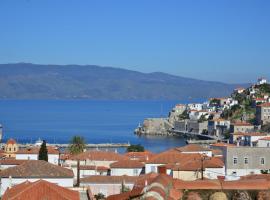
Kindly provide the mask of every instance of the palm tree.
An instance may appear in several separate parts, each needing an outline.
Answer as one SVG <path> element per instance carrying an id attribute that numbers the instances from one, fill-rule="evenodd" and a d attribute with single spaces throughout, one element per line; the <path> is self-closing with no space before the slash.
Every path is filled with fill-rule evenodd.
<path id="1" fill-rule="evenodd" d="M 85 146 L 85 141 L 83 137 L 79 136 L 73 136 L 73 138 L 72 138 L 69 146 L 69 150 L 72 155 L 77 155 L 83 152 L 85 148 L 86 144 Z M 81 159 L 77 158 L 77 185 L 79 188 L 80 184 L 80 160 Z"/>
<path id="2" fill-rule="evenodd" d="M 83 137 L 79 136 L 73 136 L 70 143 L 69 148 L 70 153 L 74 155 L 76 155 L 83 152 L 85 148 L 85 141 Z"/>

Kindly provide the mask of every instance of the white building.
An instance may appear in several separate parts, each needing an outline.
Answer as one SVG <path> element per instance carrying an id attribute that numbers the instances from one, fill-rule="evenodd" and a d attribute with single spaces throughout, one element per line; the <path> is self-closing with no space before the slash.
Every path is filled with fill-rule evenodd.
<path id="1" fill-rule="evenodd" d="M 109 168 L 104 166 L 99 166 L 87 165 L 84 165 L 80 166 L 80 178 L 81 178 L 93 175 L 98 175 L 105 176 L 109 175 Z"/>
<path id="2" fill-rule="evenodd" d="M 16 154 L 16 160 L 38 160 L 39 150 L 40 147 L 32 147 L 34 148 L 29 148 L 19 149 L 18 153 L 17 151 Z M 55 147 L 47 146 L 48 154 L 48 162 L 53 164 L 58 165 L 59 159 L 59 152 Z"/>
<path id="3" fill-rule="evenodd" d="M 190 103 L 192 104 L 188 104 L 188 109 L 191 110 L 195 110 L 199 111 L 203 109 L 203 104 L 197 103 Z"/>
<path id="4" fill-rule="evenodd" d="M 114 176 L 120 176 L 124 175 L 133 176 L 139 176 L 141 174 L 144 167 L 144 164 L 136 160 L 128 160 L 126 161 L 120 161 L 113 163 L 110 165 L 111 171 L 111 175 Z"/>
<path id="5" fill-rule="evenodd" d="M 33 182 L 41 179 L 45 180 L 49 182 L 58 184 L 59 186 L 68 187 L 73 187 L 73 171 L 62 167 L 51 164 L 45 161 L 39 160 L 29 160 L 20 165 L 6 169 L 2 171 L 1 172 L 1 183 L 2 181 L 1 190 L 1 196 L 5 192 L 7 188 L 21 183 L 27 181 Z"/>
<path id="6" fill-rule="evenodd" d="M 260 147 L 270 147 L 270 136 L 266 137 L 265 137 L 258 139 L 258 141 L 257 146 Z"/>
<path id="7" fill-rule="evenodd" d="M 258 79 L 257 84 L 258 85 L 266 84 L 267 83 L 267 79 L 262 77 Z"/>

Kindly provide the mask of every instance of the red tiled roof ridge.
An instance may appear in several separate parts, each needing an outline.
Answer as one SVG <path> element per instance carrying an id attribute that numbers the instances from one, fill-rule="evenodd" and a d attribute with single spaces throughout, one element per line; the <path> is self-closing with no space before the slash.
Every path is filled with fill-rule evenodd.
<path id="1" fill-rule="evenodd" d="M 54 199 L 69 200 L 79 200 L 79 194 L 77 191 L 73 191 L 63 187 L 59 186 L 56 184 L 43 180 L 37 180 L 39 181 L 32 182 L 26 181 L 20 184 L 16 185 L 11 188 L 7 190 L 3 196 L 3 200 L 11 200 L 20 199 L 28 197 L 29 200 L 29 195 L 32 195 L 33 195 L 33 190 L 34 188 L 36 190 L 38 195 L 39 195 L 40 190 L 38 190 L 39 189 L 34 187 L 48 187 L 50 191 L 46 194 L 53 195 Z M 38 196 L 35 197 L 33 196 L 33 200 L 34 199 Z M 44 194 L 44 190 L 42 190 Z M 31 200 L 31 196 L 30 197 Z"/>
<path id="2" fill-rule="evenodd" d="M 106 161 L 104 160 L 111 161 L 128 160 L 129 158 L 125 156 L 114 152 L 108 151 L 87 151 L 82 153 L 81 153 L 77 155 L 71 156 L 70 160 L 78 160 L 76 159 L 83 160 L 99 160 Z"/>
<path id="3" fill-rule="evenodd" d="M 256 106 L 263 107 L 270 107 L 270 102 L 268 102 L 264 103 Z"/>
<path id="4" fill-rule="evenodd" d="M 118 161 L 111 164 L 110 163 L 110 168 L 140 168 L 145 167 L 143 166 L 145 165 L 140 162 L 136 160 L 121 160 L 123 161 Z"/>
<path id="5" fill-rule="evenodd" d="M 8 145 L 9 144 L 13 144 L 11 145 L 15 144 L 16 144 L 16 143 L 15 139 L 11 138 L 7 141 L 6 145 L 7 144 Z"/>

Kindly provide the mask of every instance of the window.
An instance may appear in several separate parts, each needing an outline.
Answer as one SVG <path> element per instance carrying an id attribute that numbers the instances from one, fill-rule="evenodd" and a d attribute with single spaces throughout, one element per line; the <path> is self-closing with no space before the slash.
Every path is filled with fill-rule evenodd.
<path id="1" fill-rule="evenodd" d="M 138 169 L 135 169 L 134 168 L 133 173 L 135 176 L 138 175 Z"/>
<path id="2" fill-rule="evenodd" d="M 246 156 L 244 159 L 244 164 L 248 164 L 248 158 Z"/>
<path id="3" fill-rule="evenodd" d="M 238 161 L 237 157 L 234 157 L 233 160 L 233 164 L 237 164 Z"/>
<path id="4" fill-rule="evenodd" d="M 238 174 L 236 173 L 238 172 L 234 171 L 233 170 L 232 175 L 236 176 Z"/>
<path id="5" fill-rule="evenodd" d="M 261 157 L 263 158 L 260 158 L 260 162 L 262 166 L 263 165 L 265 164 L 265 158 Z"/>
<path id="6" fill-rule="evenodd" d="M 151 172 L 156 172 L 156 167 L 155 166 L 151 166 Z"/>

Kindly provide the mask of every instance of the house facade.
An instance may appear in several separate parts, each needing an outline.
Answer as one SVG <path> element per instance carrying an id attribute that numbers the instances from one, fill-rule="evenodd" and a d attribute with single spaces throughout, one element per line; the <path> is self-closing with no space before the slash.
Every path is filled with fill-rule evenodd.
<path id="1" fill-rule="evenodd" d="M 256 123 L 259 125 L 263 125 L 269 123 L 270 123 L 270 103 L 268 102 L 266 103 L 264 103 L 256 106 Z"/>

